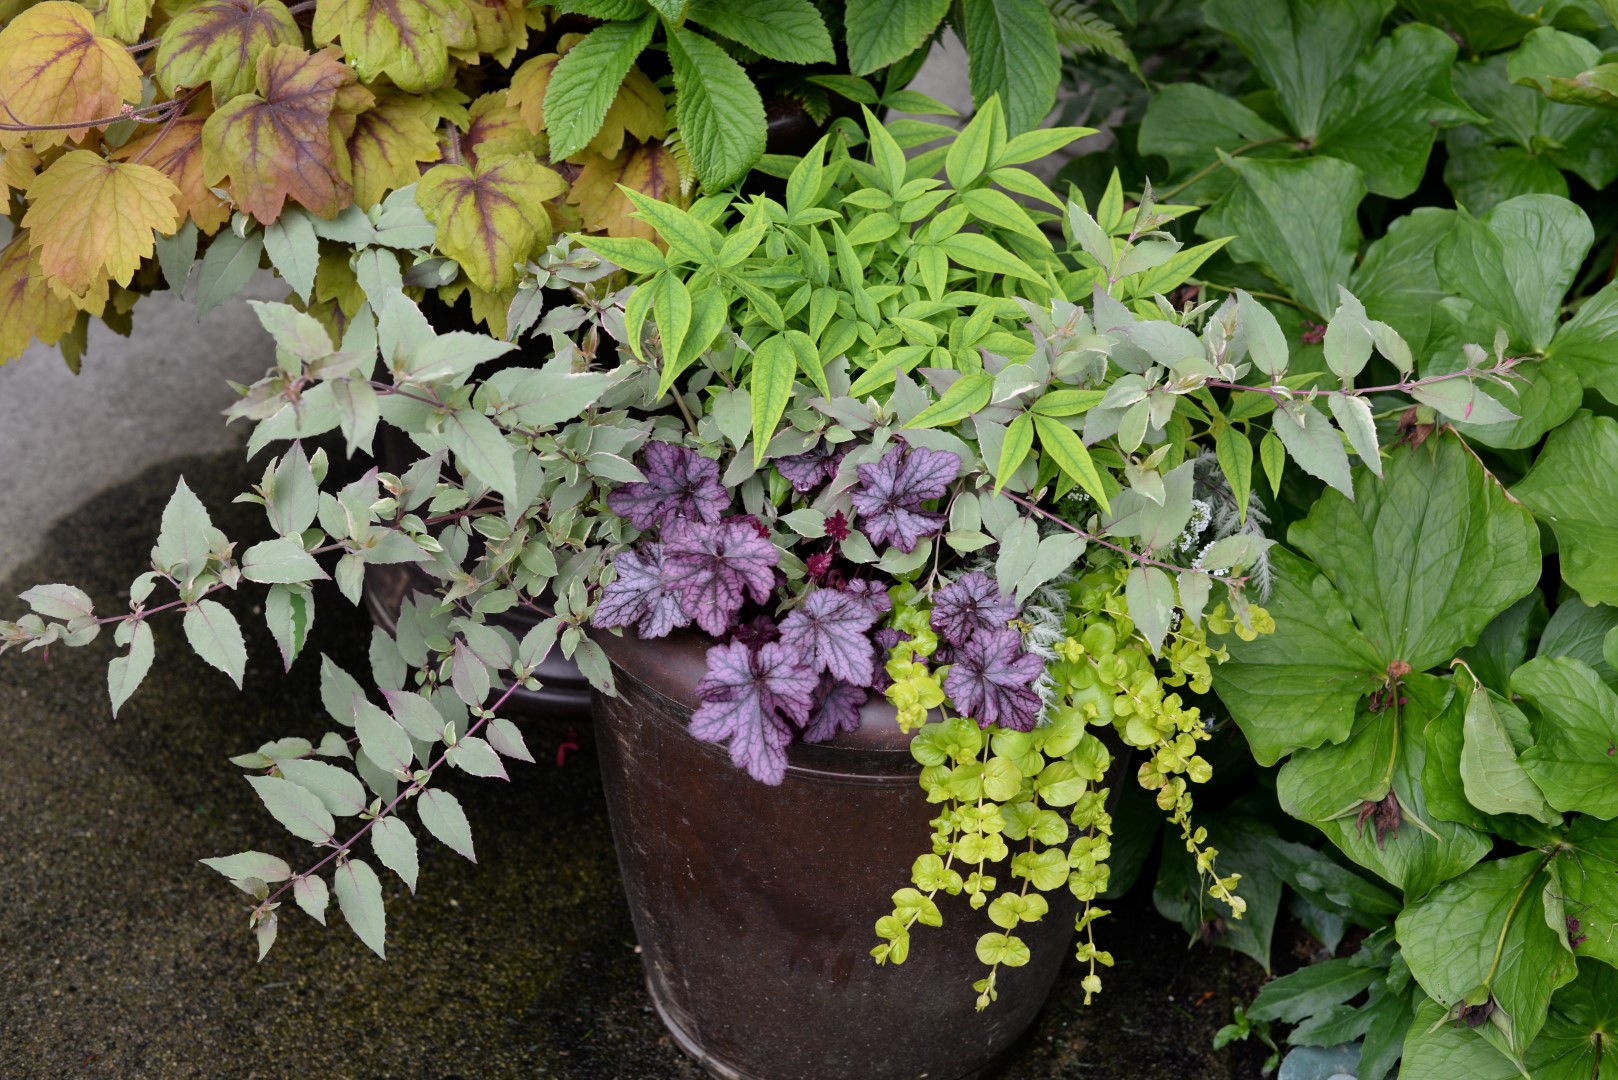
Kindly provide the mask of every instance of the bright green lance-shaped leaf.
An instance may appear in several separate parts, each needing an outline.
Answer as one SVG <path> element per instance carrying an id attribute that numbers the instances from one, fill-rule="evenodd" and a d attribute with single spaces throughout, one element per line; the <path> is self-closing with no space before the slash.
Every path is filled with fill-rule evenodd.
<path id="1" fill-rule="evenodd" d="M 1534 727 L 1536 739 L 1521 755 L 1521 765 L 1552 806 L 1561 811 L 1587 813 L 1607 820 L 1618 816 L 1618 752 L 1618 696 L 1584 662 L 1566 658 L 1535 658 L 1513 673 L 1511 690 L 1534 706 L 1539 715 Z"/>
<path id="2" fill-rule="evenodd" d="M 1338 304 L 1337 287 L 1348 282 L 1360 238 L 1355 211 L 1367 191 L 1359 169 L 1335 158 L 1319 157 L 1300 161 L 1229 160 L 1240 181 L 1198 220 L 1196 231 L 1207 238 L 1235 236 L 1226 249 L 1237 261 L 1257 264 L 1323 320 Z"/>
<path id="3" fill-rule="evenodd" d="M 1482 813 L 1494 815 L 1520 813 L 1549 824 L 1559 824 L 1560 818 L 1547 803 L 1545 796 L 1524 768 L 1501 713 L 1501 706 L 1488 688 L 1479 685 L 1471 693 L 1465 709 L 1459 771 L 1466 799 Z"/>
<path id="4" fill-rule="evenodd" d="M 755 456 L 755 466 L 761 465 L 781 417 L 791 397 L 797 366 L 796 355 L 784 335 L 772 335 L 759 346 L 754 355 L 752 377 L 750 384 Z"/>
<path id="5" fill-rule="evenodd" d="M 113 716 L 136 690 L 150 669 L 155 653 L 152 631 L 147 623 L 142 620 L 133 630 L 128 654 L 115 658 L 109 662 L 107 681 Z"/>
<path id="6" fill-rule="evenodd" d="M 476 860 L 469 824 L 457 799 L 451 794 L 435 788 L 429 788 L 421 793 L 417 800 L 417 813 L 422 823 L 434 837 L 472 862 Z"/>
<path id="7" fill-rule="evenodd" d="M 473 283 L 488 293 L 508 288 L 516 281 L 516 265 L 551 235 L 551 225 L 543 203 L 567 191 L 567 183 L 556 173 L 526 156 L 508 156 L 480 160 L 474 168 L 453 164 L 439 164 L 426 172 L 416 189 L 417 204 L 435 225 L 438 248 L 459 262 Z"/>
<path id="8" fill-rule="evenodd" d="M 1565 363 L 1574 371 L 1585 388 L 1597 390 L 1610 402 L 1618 403 L 1618 282 L 1610 282 L 1599 291 L 1584 301 L 1573 318 L 1558 329 L 1546 352 L 1547 358 Z"/>
<path id="9" fill-rule="evenodd" d="M 1189 177 L 1218 160 L 1218 151 L 1233 153 L 1246 147 L 1244 156 L 1268 157 L 1288 156 L 1287 135 L 1245 105 L 1210 88 L 1193 83 L 1172 83 L 1153 94 L 1140 127 L 1138 146 L 1141 155 L 1159 155 L 1169 162 L 1171 178 Z M 1227 192 L 1237 179 L 1229 169 L 1215 169 L 1181 192 L 1179 198 L 1205 203 Z"/>
<path id="10" fill-rule="evenodd" d="M 1549 924 L 1545 904 L 1555 879 L 1547 871 L 1554 855 L 1531 852 L 1479 865 L 1406 907 L 1396 922 L 1396 934 L 1404 957 L 1421 988 L 1447 1009 L 1465 1002 L 1480 1005 L 1491 996 L 1505 1016 L 1498 1027 L 1503 1049 L 1520 1058 L 1544 1024 L 1553 990 L 1575 975 L 1575 959 Z"/>
<path id="11" fill-rule="evenodd" d="M 315 794 L 289 780 L 266 776 L 249 776 L 247 780 L 271 814 L 294 835 L 314 843 L 325 843 L 333 838 L 335 826 L 332 816 Z"/>
<path id="12" fill-rule="evenodd" d="M 962 32 L 968 55 L 970 83 L 974 101 L 981 104 L 993 96 L 998 96 L 1004 109 L 1008 134 L 1015 135 L 1037 127 L 1052 110 L 1061 72 L 1061 58 L 1050 13 L 1043 0 L 961 0 Z"/>
<path id="13" fill-rule="evenodd" d="M 182 621 L 185 634 L 194 651 L 206 662 L 229 675 L 240 689 L 247 659 L 245 643 L 234 615 L 222 605 L 210 599 L 202 599 L 187 611 Z"/>
<path id="14" fill-rule="evenodd" d="M 1465 704 L 1453 698 L 1449 682 L 1431 676 L 1411 674 L 1400 686 L 1406 704 L 1361 713 L 1349 738 L 1341 743 L 1298 752 L 1283 766 L 1277 780 L 1277 796 L 1286 812 L 1315 825 L 1350 858 L 1414 897 L 1467 869 L 1489 852 L 1489 837 L 1463 824 L 1440 820 L 1428 807 L 1422 776 L 1427 754 L 1424 731 L 1446 708 L 1461 710 Z"/>
<path id="15" fill-rule="evenodd" d="M 1435 262 L 1443 285 L 1471 301 L 1506 325 L 1514 343 L 1534 351 L 1544 351 L 1555 336 L 1562 299 L 1593 241 L 1593 232 L 1587 216 L 1577 205 L 1552 195 L 1524 195 L 1499 204 L 1478 220 L 1463 214 L 1451 234 L 1438 245 Z"/>
<path id="16" fill-rule="evenodd" d="M 919 428 L 951 426 L 976 413 L 988 404 L 993 390 L 994 377 L 989 372 L 969 372 L 951 384 L 940 398 L 908 421 L 905 426 L 911 428 Z"/>
<path id="17" fill-rule="evenodd" d="M 1269 553 L 1276 580 L 1266 607 L 1276 621 L 1276 632 L 1249 642 L 1225 639 L 1231 658 L 1217 669 L 1214 686 L 1248 739 L 1258 762 L 1268 766 L 1297 748 L 1344 740 L 1352 728 L 1356 703 L 1379 683 L 1380 656 L 1354 625 L 1348 609 L 1328 579 L 1312 565 L 1281 547 Z M 1286 641 L 1284 649 L 1267 645 L 1271 637 Z"/>
<path id="18" fill-rule="evenodd" d="M 378 819 L 371 831 L 372 846 L 379 861 L 386 867 L 395 872 L 414 894 L 418 877 L 418 852 L 416 838 L 406 824 L 395 815 Z"/>
<path id="19" fill-rule="evenodd" d="M 1345 82 L 1351 67 L 1376 38 L 1381 24 L 1392 6 L 1391 0 L 1338 0 L 1324 5 L 1306 0 L 1211 0 L 1203 7 L 1208 24 L 1234 38 L 1268 84 L 1279 92 L 1275 103 L 1287 115 L 1296 133 L 1312 140 L 1321 135 L 1328 97 Z"/>
<path id="20" fill-rule="evenodd" d="M 636 21 L 607 22 L 591 31 L 556 63 L 546 88 L 543 107 L 552 160 L 560 161 L 579 152 L 595 137 L 633 63 L 650 41 L 657 18 L 649 12 Z"/>
<path id="21" fill-rule="evenodd" d="M 1096 501 L 1104 513 L 1110 513 L 1111 509 L 1105 486 L 1088 450 L 1077 433 L 1059 420 L 1035 412 L 1034 422 L 1043 452 L 1056 463 L 1061 472 L 1073 480 Z"/>
<path id="22" fill-rule="evenodd" d="M 380 882 L 374 870 L 361 859 L 349 858 L 339 865 L 334 873 L 334 888 L 340 909 L 349 925 L 362 942 L 379 956 L 384 958 L 386 918 L 381 892 Z"/>
<path id="23" fill-rule="evenodd" d="M 865 75 L 893 63 L 915 51 L 927 40 L 949 7 L 949 0 L 850 0 L 843 15 L 850 69 L 856 75 Z"/>
<path id="24" fill-rule="evenodd" d="M 1491 619 L 1534 587 L 1540 572 L 1538 533 L 1531 519 L 1456 437 L 1443 435 L 1414 450 L 1390 454 L 1382 481 L 1364 471 L 1356 471 L 1353 502 L 1329 491 L 1289 533 L 1290 542 L 1312 557 L 1329 576 L 1385 666 L 1399 660 L 1419 672 L 1449 660 L 1460 647 L 1472 643 Z"/>
<path id="25" fill-rule="evenodd" d="M 1372 193 L 1399 199 L 1412 194 L 1422 180 L 1438 127 L 1461 122 L 1473 116 L 1452 92 L 1450 74 L 1457 52 L 1456 43 L 1438 28 L 1415 24 L 1400 27 L 1358 62 L 1346 80 L 1328 93 L 1314 150 L 1352 163 L 1364 171 L 1366 186 Z"/>
<path id="26" fill-rule="evenodd" d="M 689 19 L 770 59 L 796 64 L 835 62 L 835 51 L 825 23 L 815 5 L 808 0 L 772 0 L 764 4 L 748 0 L 690 0 L 686 11 Z"/>
<path id="27" fill-rule="evenodd" d="M 1588 601 L 1618 605 L 1618 472 L 1612 465 L 1618 458 L 1618 420 L 1583 413 L 1552 433 L 1529 474 L 1511 492 L 1556 534 L 1560 550 L 1560 563 L 1564 579 Z"/>
<path id="28" fill-rule="evenodd" d="M 741 178 L 764 153 L 766 129 L 763 105 L 759 93 L 742 67 L 719 46 L 692 31 L 679 28 L 668 37 L 669 54 L 679 101 L 677 122 L 705 191 L 719 191 Z"/>
<path id="29" fill-rule="evenodd" d="M 1521 362 L 1508 386 L 1485 380 L 1457 379 L 1416 388 L 1411 394 L 1421 403 L 1432 406 L 1472 443 L 1508 449 L 1521 449 L 1536 445 L 1548 431 L 1566 422 L 1579 408 L 1582 396 L 1577 375 L 1564 360 L 1528 358 Z M 1478 361 L 1467 345 L 1489 347 L 1503 322 L 1467 300 L 1447 296 L 1432 307 L 1431 333 L 1420 371 L 1424 377 L 1460 372 Z"/>

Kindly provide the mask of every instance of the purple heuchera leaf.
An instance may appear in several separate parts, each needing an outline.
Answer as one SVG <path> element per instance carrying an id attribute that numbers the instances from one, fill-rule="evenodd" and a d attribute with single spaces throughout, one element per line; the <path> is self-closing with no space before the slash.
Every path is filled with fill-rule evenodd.
<path id="1" fill-rule="evenodd" d="M 892 610 L 892 601 L 886 588 L 879 583 L 868 579 L 857 579 L 847 583 L 843 588 L 844 592 L 858 598 L 878 617 L 886 614 Z"/>
<path id="2" fill-rule="evenodd" d="M 667 525 L 678 518 L 693 519 L 711 523 L 718 521 L 730 502 L 728 492 L 719 484 L 718 464 L 683 446 L 664 442 L 652 442 L 646 446 L 640 468 L 648 480 L 626 484 L 610 493 L 607 500 L 610 509 L 640 530 Z"/>
<path id="3" fill-rule="evenodd" d="M 649 542 L 638 549 L 622 553 L 615 560 L 617 578 L 606 587 L 591 619 L 593 625 L 604 628 L 635 626 L 640 638 L 655 638 L 667 635 L 672 629 L 688 625 L 692 619 L 682 609 L 676 595 L 665 586 L 663 572 L 663 545 Z"/>
<path id="4" fill-rule="evenodd" d="M 860 485 L 851 492 L 851 500 L 860 517 L 860 525 L 873 545 L 892 544 L 908 554 L 922 539 L 940 532 L 945 515 L 922 510 L 922 503 L 927 500 L 941 498 L 959 471 L 960 458 L 952 452 L 910 447 L 900 444 L 887 452 L 877 463 L 857 466 Z"/>
<path id="5" fill-rule="evenodd" d="M 942 686 L 961 714 L 975 718 L 983 728 L 997 722 L 1007 728 L 1020 731 L 1033 730 L 1042 704 L 1032 686 L 1043 670 L 1043 661 L 1038 655 L 1021 651 L 1021 635 L 1013 629 L 980 632 L 956 651 L 953 664 Z"/>
<path id="6" fill-rule="evenodd" d="M 778 459 L 775 463 L 780 472 L 798 493 L 806 493 L 835 477 L 842 454 L 823 441 L 805 453 Z"/>
<path id="7" fill-rule="evenodd" d="M 780 552 L 771 540 L 760 536 L 753 520 L 745 517 L 733 517 L 714 524 L 677 519 L 664 530 L 663 585 L 677 594 L 682 609 L 707 633 L 717 637 L 729 632 L 748 594 L 758 603 L 767 600 L 773 589 Z"/>
<path id="8" fill-rule="evenodd" d="M 779 784 L 783 779 L 786 760 L 785 748 L 793 739 L 795 727 L 808 721 L 819 681 L 815 674 L 797 664 L 790 651 L 779 643 L 766 644 L 755 652 L 743 643 L 735 642 L 708 649 L 707 671 L 695 690 L 702 703 L 691 718 L 690 731 L 695 738 L 717 743 L 728 740 L 732 761 L 764 784 Z"/>
<path id="9" fill-rule="evenodd" d="M 870 686 L 874 669 L 874 650 L 868 634 L 877 617 L 867 604 L 849 593 L 828 589 L 820 589 L 808 595 L 801 606 L 788 614 L 781 622 L 781 644 L 792 650 L 800 664 L 817 672 L 827 672 L 836 678 L 858 686 Z"/>
<path id="10" fill-rule="evenodd" d="M 841 733 L 856 731 L 860 725 L 859 707 L 868 699 L 867 690 L 823 674 L 816 693 L 814 707 L 802 735 L 805 742 L 820 742 L 828 740 Z"/>
<path id="11" fill-rule="evenodd" d="M 973 571 L 935 592 L 930 625 L 948 642 L 957 646 L 965 645 L 976 633 L 1007 629 L 1007 623 L 1017 615 L 1017 608 L 1011 599 L 1003 595 L 997 584 L 981 572 Z"/>

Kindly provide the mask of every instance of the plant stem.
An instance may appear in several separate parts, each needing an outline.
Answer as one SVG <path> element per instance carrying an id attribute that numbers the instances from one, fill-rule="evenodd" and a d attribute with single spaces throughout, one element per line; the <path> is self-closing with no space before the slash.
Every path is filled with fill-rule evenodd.
<path id="1" fill-rule="evenodd" d="M 1099 536 L 1079 528 L 1057 515 L 1039 506 L 1032 501 L 1007 491 L 1000 492 L 1016 503 L 1058 525 L 1091 542 L 1120 554 L 1141 565 L 1158 567 L 1178 573 L 1196 573 L 1211 576 L 1209 571 L 1184 567 L 1147 556 L 1106 540 Z M 1246 577 L 1221 579 L 1232 585 L 1238 585 L 1246 582 Z"/>
<path id="2" fill-rule="evenodd" d="M 1225 158 L 1218 158 L 1179 184 L 1157 195 L 1160 200 L 1168 200 L 1225 166 Z M 1260 147 L 1295 140 L 1289 134 L 1249 142 L 1228 152 L 1228 157 L 1234 158 Z"/>

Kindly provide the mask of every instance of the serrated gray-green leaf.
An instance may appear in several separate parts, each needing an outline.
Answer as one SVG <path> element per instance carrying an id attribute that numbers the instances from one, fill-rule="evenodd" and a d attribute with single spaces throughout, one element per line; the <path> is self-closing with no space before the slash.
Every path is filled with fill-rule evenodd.
<path id="1" fill-rule="evenodd" d="M 271 814 L 294 835 L 314 843 L 326 843 L 333 838 L 335 822 L 318 797 L 306 789 L 288 780 L 266 776 L 249 776 L 247 780 Z"/>
<path id="2" fill-rule="evenodd" d="M 365 810 L 367 801 L 363 787 L 358 779 L 344 769 L 321 762 L 304 759 L 283 759 L 275 763 L 284 778 L 312 792 L 333 816 L 354 816 Z"/>
<path id="3" fill-rule="evenodd" d="M 1534 744 L 1521 753 L 1522 767 L 1552 806 L 1561 811 L 1587 813 L 1606 820 L 1618 817 L 1618 715 L 1618 696 L 1583 662 L 1567 658 L 1535 658 L 1516 670 L 1511 680 L 1512 691 L 1532 704 L 1538 712 Z"/>
<path id="4" fill-rule="evenodd" d="M 320 693 L 323 706 L 334 720 L 347 727 L 353 727 L 353 700 L 355 696 L 364 697 L 364 691 L 356 681 L 328 657 L 321 654 Z"/>
<path id="5" fill-rule="evenodd" d="M 485 731 L 485 735 L 490 746 L 501 755 L 533 764 L 534 760 L 526 745 L 520 730 L 514 723 L 503 718 L 494 718 L 489 721 Z"/>
<path id="6" fill-rule="evenodd" d="M 211 547 L 212 524 L 206 510 L 181 477 L 163 512 L 155 549 L 155 557 L 162 567 L 182 582 L 188 582 L 200 574 L 207 564 Z"/>
<path id="7" fill-rule="evenodd" d="M 472 775 L 510 780 L 498 755 L 485 740 L 474 736 L 469 736 L 459 740 L 456 745 L 446 752 L 446 758 L 450 764 Z"/>
<path id="8" fill-rule="evenodd" d="M 444 725 L 443 719 L 435 706 L 423 696 L 414 692 L 401 690 L 386 690 L 383 695 L 395 720 L 411 737 L 429 742 L 441 739 Z"/>
<path id="9" fill-rule="evenodd" d="M 266 622 L 282 656 L 285 670 L 289 670 L 305 644 L 314 620 L 314 599 L 310 592 L 285 585 L 275 585 L 269 590 L 265 603 Z"/>
<path id="10" fill-rule="evenodd" d="M 314 286 L 319 260 L 319 240 L 307 213 L 296 208 L 287 208 L 274 222 L 265 227 L 263 235 L 264 248 L 277 272 L 305 302 L 309 301 Z"/>
<path id="11" fill-rule="evenodd" d="M 257 851 L 248 851 L 233 855 L 198 860 L 203 864 L 231 879 L 257 878 L 267 883 L 283 881 L 292 876 L 292 870 L 286 862 L 278 857 Z"/>
<path id="12" fill-rule="evenodd" d="M 195 222 L 188 216 L 179 230 L 172 236 L 157 235 L 154 240 L 156 256 L 165 281 L 173 292 L 183 299 L 192 267 L 195 263 L 199 232 Z"/>
<path id="13" fill-rule="evenodd" d="M 1285 403 L 1275 411 L 1272 418 L 1273 428 L 1292 460 L 1303 469 L 1346 496 L 1353 498 L 1353 487 L 1348 459 L 1340 434 L 1318 408 L 1306 402 L 1294 400 Z"/>
<path id="14" fill-rule="evenodd" d="M 316 560 L 294 541 L 283 539 L 275 539 L 258 543 L 247 549 L 241 557 L 242 575 L 249 580 L 266 584 L 280 584 L 325 580 L 327 576 Z"/>
<path id="15" fill-rule="evenodd" d="M 1558 538 L 1562 576 L 1585 600 L 1618 605 L 1618 473 L 1611 464 L 1618 459 L 1618 421 L 1584 412 L 1551 434 L 1528 475 L 1512 491 Z"/>
<path id="16" fill-rule="evenodd" d="M 513 448 L 499 428 L 481 412 L 473 408 L 461 408 L 446 418 L 443 429 L 444 442 L 456 455 L 458 462 L 474 479 L 503 493 L 514 491 L 516 484 Z"/>
<path id="17" fill-rule="evenodd" d="M 808 0 L 772 0 L 768 3 L 758 3 L 753 0 L 690 0 L 687 7 L 687 18 L 768 58 L 796 64 L 835 62 L 835 51 L 825 23 L 815 5 Z"/>
<path id="18" fill-rule="evenodd" d="M 372 846 L 379 861 L 386 867 L 395 872 L 414 894 L 418 877 L 418 848 L 416 838 L 407 825 L 396 816 L 388 816 L 377 820 L 371 831 Z"/>
<path id="19" fill-rule="evenodd" d="M 153 634 L 149 626 L 143 621 L 136 625 L 132 633 L 129 652 L 124 656 L 116 657 L 109 663 L 107 681 L 113 716 L 136 690 L 150 669 L 155 653 Z"/>
<path id="20" fill-rule="evenodd" d="M 608 22 L 593 29 L 557 62 L 545 93 L 544 107 L 553 160 L 561 160 L 582 150 L 598 131 L 634 61 L 650 41 L 656 18 L 650 12 L 631 22 Z"/>
<path id="21" fill-rule="evenodd" d="M 222 229 L 212 239 L 201 261 L 195 298 L 199 318 L 215 307 L 229 300 L 244 288 L 258 268 L 264 246 L 261 234 L 255 232 L 242 239 L 229 229 Z"/>
<path id="22" fill-rule="evenodd" d="M 1168 630 L 1174 613 L 1176 596 L 1172 579 L 1163 571 L 1155 567 L 1138 566 L 1130 570 L 1126 583 L 1125 596 L 1130 615 L 1155 653 L 1161 649 L 1162 641 Z"/>
<path id="23" fill-rule="evenodd" d="M 431 834 L 441 842 L 474 863 L 476 859 L 469 823 L 457 799 L 450 793 L 434 788 L 425 789 L 418 797 L 416 805 L 418 817 Z"/>
<path id="24" fill-rule="evenodd" d="M 389 715 L 373 704 L 356 695 L 350 704 L 353 723 L 362 748 L 373 763 L 394 774 L 410 774 L 414 757 L 414 750 L 406 733 Z"/>
<path id="25" fill-rule="evenodd" d="M 950 0 L 848 0 L 844 15 L 844 25 L 851 73 L 858 75 L 867 75 L 910 54 L 926 42 L 948 9 Z"/>
<path id="26" fill-rule="evenodd" d="M 1541 571 L 1538 532 L 1529 516 L 1454 435 L 1442 435 L 1415 449 L 1391 454 L 1380 481 L 1366 470 L 1356 470 L 1353 501 L 1329 491 L 1289 533 L 1289 541 L 1314 559 L 1336 586 L 1365 636 L 1381 659 L 1381 668 L 1400 660 L 1419 672 L 1451 659 L 1457 649 L 1472 643 L 1490 620 L 1532 589 Z"/>
<path id="27" fill-rule="evenodd" d="M 345 919 L 363 943 L 380 957 L 384 958 L 386 919 L 379 880 L 374 870 L 361 859 L 349 858 L 337 867 L 334 873 L 334 887 L 340 909 Z"/>
<path id="28" fill-rule="evenodd" d="M 187 639 L 193 649 L 203 660 L 227 674 L 240 690 L 247 660 L 245 642 L 235 616 L 220 603 L 204 598 L 186 611 L 182 624 Z"/>
<path id="29" fill-rule="evenodd" d="M 1560 818 L 1547 803 L 1544 795 L 1525 769 L 1490 691 L 1480 685 L 1472 693 L 1466 707 L 1463 727 L 1464 739 L 1459 762 L 1459 772 L 1467 801 L 1486 814 L 1522 813 L 1548 824 L 1560 824 Z"/>
<path id="30" fill-rule="evenodd" d="M 1048 7 L 1040 0 L 961 0 L 962 34 L 967 51 L 969 76 L 974 102 L 980 106 L 992 96 L 1000 97 L 1008 133 L 1014 136 L 1037 127 L 1052 110 L 1061 73 L 1060 51 Z"/>
<path id="31" fill-rule="evenodd" d="M 764 153 L 766 129 L 763 105 L 759 93 L 742 67 L 716 44 L 688 29 L 676 29 L 667 40 L 678 98 L 677 123 L 705 191 L 720 191 L 742 177 Z"/>
<path id="32" fill-rule="evenodd" d="M 328 887 L 323 879 L 316 875 L 305 875 L 297 878 L 293 884 L 293 892 L 294 900 L 305 913 L 318 922 L 325 926 L 325 913 L 329 903 Z"/>

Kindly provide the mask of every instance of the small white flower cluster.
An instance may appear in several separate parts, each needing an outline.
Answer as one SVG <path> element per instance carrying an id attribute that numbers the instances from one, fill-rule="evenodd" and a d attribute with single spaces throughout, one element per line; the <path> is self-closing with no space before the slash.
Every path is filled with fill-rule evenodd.
<path id="1" fill-rule="evenodd" d="M 1212 508 L 1208 502 L 1200 498 L 1193 498 L 1191 502 L 1191 513 L 1185 530 L 1175 542 L 1174 551 L 1181 553 L 1186 552 L 1198 544 L 1201 536 L 1207 529 L 1212 519 Z"/>

